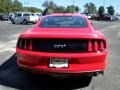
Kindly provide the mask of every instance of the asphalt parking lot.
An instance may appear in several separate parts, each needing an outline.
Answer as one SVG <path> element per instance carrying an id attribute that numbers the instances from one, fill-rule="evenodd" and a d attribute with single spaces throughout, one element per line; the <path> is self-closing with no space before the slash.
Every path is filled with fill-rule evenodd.
<path id="1" fill-rule="evenodd" d="M 35 25 L 13 25 L 8 21 L 2 21 L 4 22 L 0 22 L 0 90 L 14 90 L 18 89 L 23 90 L 120 90 L 120 54 L 120 21 L 111 21 L 113 22 L 105 21 L 92 21 L 93 25 L 93 27 L 97 30 L 101 30 L 99 31 L 103 32 L 107 39 L 109 46 L 109 54 L 107 60 L 107 68 L 104 75 L 91 78 L 91 77 L 67 78 L 66 79 L 60 78 L 56 78 L 38 75 L 31 75 L 26 73 L 22 71 L 19 71 L 16 63 L 15 48 L 17 39 L 20 33 L 25 31 L 25 30 L 33 27 Z"/>

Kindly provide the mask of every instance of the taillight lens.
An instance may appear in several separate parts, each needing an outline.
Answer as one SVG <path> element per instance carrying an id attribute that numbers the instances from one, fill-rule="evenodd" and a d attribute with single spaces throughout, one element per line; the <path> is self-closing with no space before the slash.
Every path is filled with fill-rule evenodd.
<path id="1" fill-rule="evenodd" d="M 101 52 L 105 51 L 106 47 L 106 44 L 104 40 L 89 40 L 88 43 L 88 52 L 95 52 L 100 51 Z"/>
<path id="2" fill-rule="evenodd" d="M 103 51 L 104 51 L 106 47 L 105 48 L 105 43 L 104 42 L 100 42 L 100 50 Z"/>
<path id="3" fill-rule="evenodd" d="M 28 39 L 19 39 L 17 45 L 17 46 L 19 49 L 28 50 L 32 50 L 32 40 Z"/>
<path id="4" fill-rule="evenodd" d="M 93 51 L 93 45 L 91 40 L 89 40 L 88 43 L 88 51 L 91 52 Z"/>
<path id="5" fill-rule="evenodd" d="M 32 50 L 32 40 L 30 40 L 29 49 L 30 50 Z"/>

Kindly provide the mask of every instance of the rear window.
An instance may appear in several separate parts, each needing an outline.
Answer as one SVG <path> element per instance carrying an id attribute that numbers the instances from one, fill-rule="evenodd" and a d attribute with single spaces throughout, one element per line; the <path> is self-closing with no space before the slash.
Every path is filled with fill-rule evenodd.
<path id="1" fill-rule="evenodd" d="M 30 14 L 25 14 L 22 16 L 30 16 Z"/>
<path id="2" fill-rule="evenodd" d="M 45 17 L 42 21 L 40 25 L 40 27 L 45 28 L 83 28 L 87 27 L 87 23 L 85 18 L 78 16 L 47 16 L 49 17 Z"/>
<path id="3" fill-rule="evenodd" d="M 15 17 L 21 17 L 23 15 L 21 14 L 15 14 Z"/>
<path id="4" fill-rule="evenodd" d="M 31 14 L 31 16 L 35 16 L 35 14 Z"/>
<path id="5" fill-rule="evenodd" d="M 36 14 L 36 16 L 40 16 L 40 14 Z"/>

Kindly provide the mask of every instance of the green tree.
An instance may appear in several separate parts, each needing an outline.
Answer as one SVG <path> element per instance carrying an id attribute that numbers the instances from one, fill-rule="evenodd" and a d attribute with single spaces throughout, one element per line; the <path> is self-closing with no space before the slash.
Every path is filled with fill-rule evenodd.
<path id="1" fill-rule="evenodd" d="M 23 11 L 23 7 L 22 3 L 17 0 L 14 0 L 13 3 L 12 7 L 13 11 L 13 12 L 18 11 Z"/>
<path id="2" fill-rule="evenodd" d="M 110 15 L 114 15 L 115 11 L 113 6 L 109 6 L 108 8 L 107 6 L 107 11 Z"/>
<path id="3" fill-rule="evenodd" d="M 32 13 L 37 12 L 42 12 L 42 10 L 34 7 L 24 7 L 23 9 L 23 6 L 21 2 L 17 0 L 0 0 L 0 13 L 8 13 L 18 11 L 24 11 L 28 10 L 30 12 L 34 12 Z"/>
<path id="4" fill-rule="evenodd" d="M 35 7 L 24 7 L 23 11 L 27 11 L 26 10 L 29 12 L 35 13 L 38 12 L 42 12 L 42 10 Z"/>
<path id="5" fill-rule="evenodd" d="M 45 8 L 48 8 L 49 7 L 49 3 L 50 2 L 46 1 L 41 5 Z"/>
<path id="6" fill-rule="evenodd" d="M 84 13 L 89 14 L 93 14 L 97 12 L 96 7 L 94 3 L 86 3 L 84 6 L 85 10 Z"/>
<path id="7" fill-rule="evenodd" d="M 75 12 L 79 12 L 80 10 L 78 6 L 69 5 L 71 6 L 67 6 L 66 11 L 68 13 L 73 13 L 75 10 Z"/>
<path id="8" fill-rule="evenodd" d="M 56 7 L 54 12 L 57 13 L 64 13 L 66 10 L 67 9 L 63 6 L 58 6 Z"/>
<path id="9" fill-rule="evenodd" d="M 105 11 L 104 6 L 100 6 L 98 10 L 99 17 L 100 16 L 102 16 Z"/>
<path id="10" fill-rule="evenodd" d="M 81 9 L 77 6 L 75 6 L 75 12 L 79 12 L 80 10 Z"/>
<path id="11" fill-rule="evenodd" d="M 45 9 L 44 8 L 43 15 L 47 15 L 45 14 L 50 13 L 54 12 L 54 10 L 55 10 L 57 6 L 54 2 L 55 1 L 48 1 L 46 0 L 42 5 Z"/>
<path id="12" fill-rule="evenodd" d="M 53 2 L 55 1 L 45 1 L 42 5 L 46 10 L 46 8 L 54 10 L 56 7 L 57 5 Z"/>
<path id="13" fill-rule="evenodd" d="M 4 13 L 8 13 L 12 11 L 11 6 L 12 8 L 12 0 L 0 0 L 0 12 Z"/>

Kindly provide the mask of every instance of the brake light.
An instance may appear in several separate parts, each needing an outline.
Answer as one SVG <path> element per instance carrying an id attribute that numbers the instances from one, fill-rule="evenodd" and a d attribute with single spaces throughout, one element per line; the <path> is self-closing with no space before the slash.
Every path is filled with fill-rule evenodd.
<path id="1" fill-rule="evenodd" d="M 22 48 L 22 40 L 18 41 L 20 42 L 20 48 Z"/>
<path id="2" fill-rule="evenodd" d="M 27 40 L 25 40 L 24 49 L 27 49 Z"/>
<path id="3" fill-rule="evenodd" d="M 32 50 L 32 41 L 31 39 L 29 46 L 29 50 Z"/>
<path id="4" fill-rule="evenodd" d="M 88 45 L 88 51 L 91 52 L 92 52 L 93 48 L 92 42 L 93 41 L 89 40 Z"/>
<path id="5" fill-rule="evenodd" d="M 32 50 L 32 40 L 28 39 L 19 39 L 17 45 L 18 48 L 26 50 Z"/>
<path id="6" fill-rule="evenodd" d="M 94 41 L 94 51 L 98 51 L 98 42 L 96 41 Z"/>
<path id="7" fill-rule="evenodd" d="M 104 40 L 89 40 L 88 45 L 88 52 L 95 52 L 100 51 L 101 52 L 105 50 L 106 48 L 106 44 Z"/>
<path id="8" fill-rule="evenodd" d="M 103 51 L 104 51 L 105 47 L 104 48 L 104 43 L 102 42 L 100 42 L 100 50 Z"/>

